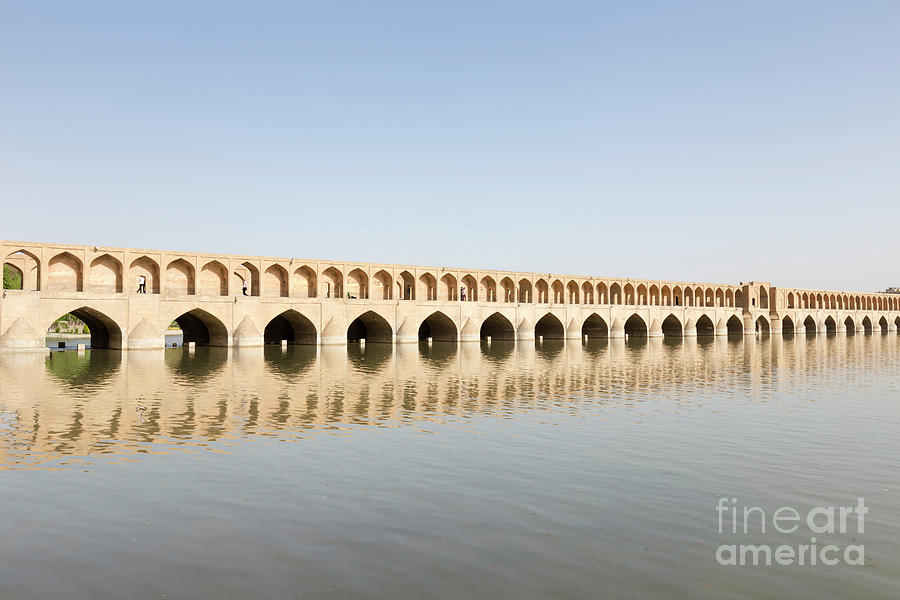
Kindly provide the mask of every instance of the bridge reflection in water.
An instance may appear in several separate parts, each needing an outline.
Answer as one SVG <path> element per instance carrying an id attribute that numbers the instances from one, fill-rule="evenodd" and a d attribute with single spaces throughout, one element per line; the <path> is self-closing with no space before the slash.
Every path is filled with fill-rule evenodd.
<path id="1" fill-rule="evenodd" d="M 587 342 L 557 340 L 531 344 L 504 342 L 465 344 L 338 346 L 299 346 L 238 349 L 208 348 L 121 352 L 100 350 L 72 353 L 0 355 L 0 468 L 62 467 L 75 456 L 92 462 L 108 456 L 189 448 L 251 436 L 296 437 L 342 428 L 416 426 L 480 416 L 503 418 L 527 411 L 554 410 L 577 414 L 582 408 L 610 404 L 639 420 L 654 408 L 656 402 L 696 405 L 704 402 L 703 388 L 729 391 L 740 401 L 765 402 L 777 396 L 779 386 L 803 378 L 823 378 L 860 369 L 864 361 L 896 361 L 899 343 L 897 336 L 841 336 L 749 339 L 745 338 L 601 340 Z"/>

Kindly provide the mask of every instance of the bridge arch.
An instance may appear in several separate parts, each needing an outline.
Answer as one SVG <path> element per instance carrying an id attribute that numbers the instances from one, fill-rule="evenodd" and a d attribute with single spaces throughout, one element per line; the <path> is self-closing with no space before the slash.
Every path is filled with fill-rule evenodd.
<path id="1" fill-rule="evenodd" d="M 524 278 L 519 281 L 518 286 L 518 292 L 519 296 L 518 301 L 521 303 L 532 303 L 533 301 L 532 293 L 533 287 L 531 283 L 528 279 Z"/>
<path id="2" fill-rule="evenodd" d="M 343 298 L 343 275 L 340 270 L 332 266 L 323 271 L 322 276 L 322 291 L 321 296 L 325 298 Z"/>
<path id="3" fill-rule="evenodd" d="M 317 344 L 317 329 L 308 317 L 293 309 L 289 309 L 273 317 L 265 327 L 263 336 L 265 344 L 280 344 L 282 340 L 286 340 L 289 344 Z"/>
<path id="4" fill-rule="evenodd" d="M 786 315 L 782 320 L 782 333 L 784 337 L 793 336 L 795 333 L 795 325 L 793 319 L 789 316 Z"/>
<path id="5" fill-rule="evenodd" d="M 624 325 L 624 332 L 628 338 L 646 338 L 648 333 L 647 323 L 641 316 L 634 312 L 626 321 Z"/>
<path id="6" fill-rule="evenodd" d="M 53 323 L 67 314 L 71 314 L 85 323 L 89 330 L 90 336 L 90 348 L 95 349 L 122 349 L 122 328 L 115 319 L 97 309 L 86 305 L 82 305 L 67 311 L 57 316 L 43 326 L 42 332 L 46 332 Z"/>
<path id="7" fill-rule="evenodd" d="M 516 286 L 510 277 L 506 276 L 501 279 L 500 284 L 500 290 L 502 290 L 502 302 L 516 302 Z"/>
<path id="8" fill-rule="evenodd" d="M 93 292 L 106 293 L 122 293 L 123 289 L 123 270 L 122 263 L 117 259 L 107 253 L 95 258 L 91 261 L 89 273 L 89 290 Z"/>
<path id="9" fill-rule="evenodd" d="M 809 314 L 804 320 L 804 326 L 808 337 L 812 337 L 817 334 L 818 326 L 814 318 Z"/>
<path id="10" fill-rule="evenodd" d="M 743 323 L 741 319 L 736 315 L 732 315 L 726 322 L 727 334 L 729 336 L 739 336 L 743 335 Z"/>
<path id="11" fill-rule="evenodd" d="M 582 336 L 588 336 L 588 340 L 595 338 L 605 338 L 609 336 L 609 328 L 605 320 L 596 313 L 591 313 L 585 320 L 582 326 Z"/>
<path id="12" fill-rule="evenodd" d="M 397 299 L 406 300 L 416 300 L 416 290 L 415 279 L 409 271 L 403 270 L 398 277 L 397 283 L 399 294 Z"/>
<path id="13" fill-rule="evenodd" d="M 137 288 L 139 278 L 142 276 L 146 279 L 146 287 L 147 293 L 160 294 L 160 268 L 158 263 L 146 256 L 142 256 L 131 261 L 130 270 L 131 285 L 135 286 L 133 289 Z"/>
<path id="14" fill-rule="evenodd" d="M 459 298 L 458 282 L 456 277 L 449 273 L 447 273 L 441 277 L 441 281 L 444 299 L 449 302 L 457 301 Z"/>
<path id="15" fill-rule="evenodd" d="M 582 294 L 583 304 L 589 304 L 591 305 L 595 304 L 594 297 L 594 288 L 591 282 L 587 281 L 582 284 Z"/>
<path id="16" fill-rule="evenodd" d="M 535 325 L 534 334 L 536 339 L 540 337 L 547 339 L 563 339 L 565 336 L 564 326 L 558 317 L 551 313 L 547 313 L 539 319 Z"/>
<path id="17" fill-rule="evenodd" d="M 847 316 L 844 322 L 845 327 L 847 335 L 851 335 L 855 334 L 857 328 L 855 323 L 851 316 Z"/>
<path id="18" fill-rule="evenodd" d="M 301 298 L 315 298 L 317 294 L 317 279 L 315 271 L 306 264 L 294 270 L 292 283 L 294 297 Z"/>
<path id="19" fill-rule="evenodd" d="M 880 317 L 878 324 L 879 322 L 880 329 L 882 334 L 887 334 L 888 332 L 888 324 L 887 319 L 883 316 Z"/>
<path id="20" fill-rule="evenodd" d="M 347 280 L 346 291 L 348 299 L 368 299 L 369 295 L 369 278 L 365 271 L 359 268 L 355 268 L 347 274 Z"/>
<path id="21" fill-rule="evenodd" d="M 561 304 L 565 303 L 565 295 L 563 283 L 558 279 L 557 279 L 552 282 L 551 287 L 552 303 L 557 304 Z"/>
<path id="22" fill-rule="evenodd" d="M 456 342 L 458 339 L 458 330 L 456 325 L 453 320 L 441 311 L 436 311 L 423 320 L 418 329 L 418 340 L 423 341 L 430 337 L 436 342 Z"/>
<path id="23" fill-rule="evenodd" d="M 484 292 L 482 297 L 482 301 L 487 302 L 497 302 L 497 285 L 495 280 L 489 276 L 484 276 L 481 280 L 481 287 Z"/>
<path id="24" fill-rule="evenodd" d="M 866 334 L 872 334 L 873 328 L 872 322 L 868 315 L 863 318 L 862 322 L 862 326 Z"/>
<path id="25" fill-rule="evenodd" d="M 347 334 L 347 342 L 357 342 L 362 339 L 366 339 L 366 343 L 393 343 L 393 330 L 390 324 L 384 317 L 373 311 L 367 311 L 352 321 L 348 327 Z"/>
<path id="26" fill-rule="evenodd" d="M 478 300 L 477 289 L 477 284 L 474 277 L 468 273 L 460 280 L 460 300 L 463 300 L 473 302 Z"/>
<path id="27" fill-rule="evenodd" d="M 610 297 L 609 290 L 605 282 L 599 282 L 596 287 L 597 294 L 596 303 L 599 304 L 610 304 Z"/>
<path id="28" fill-rule="evenodd" d="M 168 295 L 193 295 L 195 292 L 195 274 L 193 265 L 183 259 L 179 258 L 172 261 L 166 266 L 166 283 L 165 290 Z"/>
<path id="29" fill-rule="evenodd" d="M 216 260 L 213 260 L 206 263 L 201 269 L 199 281 L 199 295 L 208 296 L 228 296 L 228 271 L 224 264 Z"/>
<path id="30" fill-rule="evenodd" d="M 179 326 L 183 333 L 183 344 L 193 342 L 200 346 L 227 346 L 229 339 L 227 327 L 219 318 L 200 308 L 195 308 L 173 319 Z"/>
<path id="31" fill-rule="evenodd" d="M 833 317 L 829 315 L 826 318 L 824 322 L 825 328 L 828 335 L 832 334 L 836 334 L 836 323 Z"/>
<path id="32" fill-rule="evenodd" d="M 5 258 L 4 266 L 8 265 L 18 270 L 21 275 L 20 284 L 15 288 L 5 288 L 8 289 L 16 289 L 34 291 L 39 291 L 41 283 L 41 263 L 37 256 L 27 250 L 19 249 L 8 254 Z"/>
<path id="33" fill-rule="evenodd" d="M 278 264 L 271 264 L 264 272 L 263 286 L 262 295 L 270 297 L 287 297 L 289 294 L 289 279 L 287 270 L 282 266 Z"/>
<path id="34" fill-rule="evenodd" d="M 662 321 L 661 328 L 664 338 L 678 338 L 683 337 L 684 331 L 684 327 L 680 320 L 673 314 L 670 314 Z"/>
<path id="35" fill-rule="evenodd" d="M 761 316 L 757 318 L 755 325 L 755 330 L 762 335 L 769 335 L 771 330 L 770 322 L 765 316 Z"/>
<path id="36" fill-rule="evenodd" d="M 698 337 L 705 336 L 715 336 L 715 326 L 711 318 L 707 314 L 703 314 L 696 320 L 696 332 Z"/>
<path id="37" fill-rule="evenodd" d="M 437 280 L 434 275 L 429 272 L 426 272 L 418 277 L 419 289 L 417 293 L 417 297 L 419 300 L 430 301 L 437 301 Z"/>
<path id="38" fill-rule="evenodd" d="M 580 288 L 577 282 L 571 279 L 566 285 L 567 297 L 567 303 L 572 304 L 580 304 Z"/>
<path id="39" fill-rule="evenodd" d="M 539 278 L 535 284 L 535 290 L 537 294 L 537 303 L 545 304 L 549 303 L 549 287 L 546 281 L 542 278 Z"/>
<path id="40" fill-rule="evenodd" d="M 393 297 L 393 293 L 392 276 L 386 270 L 382 269 L 374 274 L 372 278 L 372 288 L 370 292 L 373 298 L 384 300 L 391 300 Z"/>
<path id="41" fill-rule="evenodd" d="M 52 257 L 48 263 L 48 272 L 47 291 L 62 292 L 83 292 L 83 265 L 81 260 L 69 252 L 62 252 Z"/>
<path id="42" fill-rule="evenodd" d="M 20 290 L 24 289 L 24 271 L 16 265 L 8 262 L 3 264 L 3 289 Z"/>
<path id="43" fill-rule="evenodd" d="M 515 331 L 513 325 L 505 316 L 496 311 L 484 320 L 480 328 L 480 336 L 482 340 L 490 336 L 494 340 L 515 340 Z"/>

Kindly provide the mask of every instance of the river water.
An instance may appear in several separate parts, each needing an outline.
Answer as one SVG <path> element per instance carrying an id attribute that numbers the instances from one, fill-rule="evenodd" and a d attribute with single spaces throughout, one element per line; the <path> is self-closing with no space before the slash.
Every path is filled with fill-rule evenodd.
<path id="1" fill-rule="evenodd" d="M 101 350 L 0 356 L 0 598 L 116 598 L 900 598 L 900 442 L 900 337 L 861 335 L 817 338 L 556 343 L 311 347 L 234 350 L 207 348 L 121 353 Z M 722 566 L 716 555 L 723 543 L 810 545 L 807 524 L 787 535 L 751 522 L 749 532 L 719 531 L 717 506 L 756 506 L 770 514 L 781 507 L 853 506 L 862 497 L 868 510 L 861 534 L 854 516 L 851 531 L 818 535 L 818 545 L 864 546 L 864 565 Z"/>

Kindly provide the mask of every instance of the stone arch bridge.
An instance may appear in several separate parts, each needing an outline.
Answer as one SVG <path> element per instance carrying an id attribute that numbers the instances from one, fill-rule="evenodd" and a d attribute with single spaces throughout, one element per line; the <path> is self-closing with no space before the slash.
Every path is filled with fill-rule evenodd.
<path id="1" fill-rule="evenodd" d="M 459 342 L 510 340 L 648 337 L 859 334 L 897 332 L 900 325 L 900 295 L 783 288 L 764 282 L 725 284 L 627 279 L 553 274 L 342 262 L 1 241 L 5 270 L 12 274 L 16 289 L 4 289 L 0 303 L 0 351 L 44 351 L 47 328 L 63 314 L 72 313 L 88 324 L 93 348 L 134 349 L 163 348 L 167 329 L 173 321 L 180 325 L 186 342 L 214 346 L 257 346 L 285 341 L 290 344 L 401 343 L 425 340 Z M 145 280 L 145 293 L 138 293 L 138 278 Z"/>

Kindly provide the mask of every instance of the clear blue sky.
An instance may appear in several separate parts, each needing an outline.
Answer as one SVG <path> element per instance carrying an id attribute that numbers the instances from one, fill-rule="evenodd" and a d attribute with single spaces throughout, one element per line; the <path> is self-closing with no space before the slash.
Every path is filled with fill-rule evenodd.
<path id="1" fill-rule="evenodd" d="M 897 234 L 900 218 L 900 2 L 420 2 L 66 2 L 5 2 L 0 19 L 0 238 L 336 259 L 728 282 L 764 278 L 783 285 L 865 290 L 900 284 Z"/>

